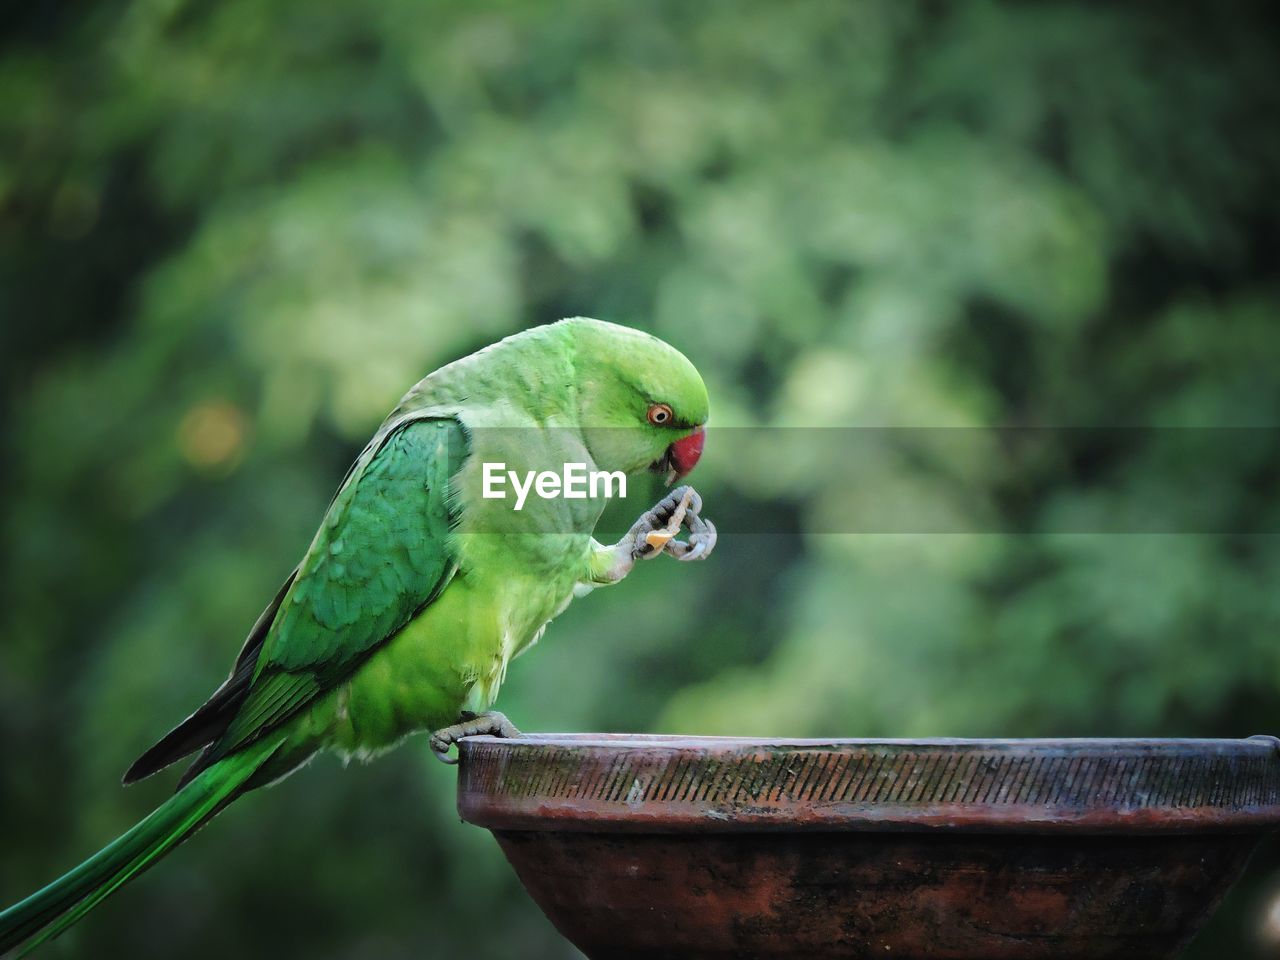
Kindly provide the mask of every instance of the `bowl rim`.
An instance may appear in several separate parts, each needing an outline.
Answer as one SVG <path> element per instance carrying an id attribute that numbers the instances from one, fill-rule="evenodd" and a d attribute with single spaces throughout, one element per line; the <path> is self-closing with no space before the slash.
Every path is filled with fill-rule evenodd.
<path id="1" fill-rule="evenodd" d="M 568 747 L 593 746 L 645 748 L 655 746 L 680 747 L 797 747 L 801 748 L 891 746 L 1028 748 L 1057 747 L 1083 749 L 1103 747 L 1110 749 L 1122 748 L 1165 749 L 1186 748 L 1273 749 L 1280 755 L 1280 736 L 1256 735 L 1244 738 L 1106 737 L 1060 737 L 1007 738 L 989 737 L 827 738 L 749 737 L 718 735 L 597 732 L 522 732 L 519 737 L 510 739 L 487 735 L 465 737 L 461 742 L 524 745 L 552 744 Z"/>
<path id="2" fill-rule="evenodd" d="M 585 830 L 607 832 L 700 832 L 913 831 L 1129 833 L 1266 832 L 1280 827 L 1280 739 L 1267 736 L 1244 738 L 761 738 L 588 732 L 527 734 L 519 738 L 469 737 L 459 743 L 458 811 L 465 821 L 496 830 Z"/>

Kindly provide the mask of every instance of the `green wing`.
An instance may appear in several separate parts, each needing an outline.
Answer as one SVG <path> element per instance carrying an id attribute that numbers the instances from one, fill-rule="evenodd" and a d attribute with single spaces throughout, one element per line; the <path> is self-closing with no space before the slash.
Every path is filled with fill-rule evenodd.
<path id="1" fill-rule="evenodd" d="M 208 703 L 141 758 L 125 779 L 137 779 L 204 745 L 205 750 L 184 776 L 183 783 L 214 762 L 279 726 L 317 697 L 348 677 L 369 654 L 396 632 L 445 588 L 457 568 L 450 546 L 451 514 L 450 480 L 464 461 L 468 446 L 464 428 L 454 419 L 417 419 L 401 423 L 378 435 L 358 458 L 330 506 L 323 523 L 302 562 L 264 617 L 249 638 L 231 677 Z"/>

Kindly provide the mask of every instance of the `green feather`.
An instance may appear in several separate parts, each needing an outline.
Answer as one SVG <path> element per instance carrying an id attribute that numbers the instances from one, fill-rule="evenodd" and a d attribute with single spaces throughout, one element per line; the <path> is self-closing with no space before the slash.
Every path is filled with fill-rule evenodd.
<path id="1" fill-rule="evenodd" d="M 263 646 L 254 681 L 243 707 L 202 763 L 209 763 L 281 725 L 311 701 L 343 679 L 374 649 L 385 641 L 445 587 L 457 566 L 448 542 L 450 532 L 447 515 L 448 478 L 461 464 L 449 461 L 449 449 L 466 450 L 452 436 L 463 428 L 453 419 L 417 419 L 404 422 L 368 448 L 328 511 L 339 520 L 322 524 L 302 564 L 280 623 L 272 628 Z M 367 564 L 343 562 L 346 556 L 379 556 L 398 570 L 394 589 L 387 590 L 387 580 L 371 575 Z M 398 517 L 410 518 L 403 526 L 394 523 Z"/>

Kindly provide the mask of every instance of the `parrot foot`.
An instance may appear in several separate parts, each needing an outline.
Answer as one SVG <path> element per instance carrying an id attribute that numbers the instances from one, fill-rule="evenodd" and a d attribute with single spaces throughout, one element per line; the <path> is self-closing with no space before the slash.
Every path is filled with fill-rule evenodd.
<path id="1" fill-rule="evenodd" d="M 664 553 L 682 561 L 701 560 L 711 553 L 716 543 L 717 533 L 713 524 L 700 516 L 702 499 L 692 487 L 686 485 L 677 488 L 640 516 L 623 538 L 610 547 L 604 548 L 607 564 L 595 578 L 595 582 L 615 583 L 623 579 L 633 568 L 637 560 L 652 559 Z M 684 541 L 676 539 L 682 525 L 689 530 L 689 538 Z"/>
<path id="2" fill-rule="evenodd" d="M 619 546 L 629 546 L 632 559 L 650 559 L 664 552 L 681 560 L 701 559 L 710 553 L 716 543 L 716 533 L 714 525 L 700 517 L 702 499 L 693 487 L 685 485 L 674 490 L 638 519 Z M 689 541 L 680 541 L 675 538 L 683 524 L 690 532 Z"/>
<path id="3" fill-rule="evenodd" d="M 505 738 L 515 738 L 520 736 L 520 732 L 508 719 L 505 715 L 497 711 L 487 711 L 479 714 L 464 710 L 460 715 L 457 723 L 433 732 L 430 738 L 430 748 L 438 760 L 449 765 L 455 765 L 459 760 L 449 755 L 450 748 L 461 739 L 468 736 L 489 735 Z"/>

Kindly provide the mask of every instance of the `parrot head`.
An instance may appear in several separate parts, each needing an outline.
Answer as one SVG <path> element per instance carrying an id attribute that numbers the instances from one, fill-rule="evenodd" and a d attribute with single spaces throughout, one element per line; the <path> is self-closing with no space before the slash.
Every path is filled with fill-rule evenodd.
<path id="1" fill-rule="evenodd" d="M 668 484 L 687 475 L 699 461 L 704 446 L 708 407 L 707 389 L 695 367 L 682 353 L 656 337 L 627 327 L 587 318 L 574 318 L 560 323 L 570 338 L 580 380 L 578 384 L 578 412 L 588 450 L 600 468 L 632 473 L 645 468 L 663 474 Z"/>

